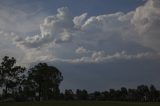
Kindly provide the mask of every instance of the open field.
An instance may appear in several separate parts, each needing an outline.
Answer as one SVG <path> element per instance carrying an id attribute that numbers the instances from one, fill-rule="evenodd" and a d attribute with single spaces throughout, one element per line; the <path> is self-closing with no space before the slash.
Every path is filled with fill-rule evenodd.
<path id="1" fill-rule="evenodd" d="M 0 106 L 160 106 L 160 103 L 139 103 L 123 102 L 114 102 L 98 101 L 49 101 L 47 102 L 32 102 L 16 103 L 0 103 Z"/>

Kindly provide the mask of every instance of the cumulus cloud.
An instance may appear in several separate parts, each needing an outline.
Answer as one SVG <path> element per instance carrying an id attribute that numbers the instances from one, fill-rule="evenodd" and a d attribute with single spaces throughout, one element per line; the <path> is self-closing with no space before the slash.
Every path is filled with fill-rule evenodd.
<path id="1" fill-rule="evenodd" d="M 87 17 L 87 13 L 83 13 L 82 15 L 74 17 L 73 21 L 75 25 L 76 28 L 81 28 L 81 27 L 85 22 Z"/>
<path id="2" fill-rule="evenodd" d="M 72 34 L 69 32 L 73 30 L 74 25 L 72 19 L 71 13 L 69 11 L 67 7 L 62 7 L 57 10 L 58 13 L 57 14 L 53 16 L 49 16 L 44 19 L 44 23 L 40 25 L 40 29 L 41 33 L 38 35 L 26 37 L 25 39 L 19 38 L 17 39 L 19 40 L 15 40 L 19 46 L 20 45 L 21 45 L 25 47 L 32 48 L 37 48 L 42 46 L 46 44 L 52 43 L 53 42 L 57 44 L 61 43 L 70 42 L 72 38 Z"/>
<path id="3" fill-rule="evenodd" d="M 123 32 L 128 25 L 128 22 L 124 23 L 124 22 L 125 21 L 118 19 L 126 14 L 119 12 L 114 14 L 94 16 L 87 18 L 87 13 L 81 14 L 83 15 L 73 17 L 69 11 L 70 10 L 66 7 L 62 7 L 57 10 L 58 13 L 56 15 L 52 16 L 48 16 L 48 17 L 44 19 L 44 23 L 40 25 L 40 27 L 41 33 L 37 35 L 33 36 L 26 37 L 25 39 L 21 38 L 19 38 L 16 41 L 18 45 L 21 45 L 25 47 L 32 48 L 37 48 L 50 43 L 58 44 L 70 42 L 74 39 L 73 43 L 74 42 L 76 42 L 78 44 L 82 43 L 86 44 L 85 43 L 93 45 L 97 45 L 101 40 L 107 40 L 109 37 L 114 36 L 118 36 L 116 37 L 123 35 L 119 32 Z"/>
<path id="4" fill-rule="evenodd" d="M 65 43 L 73 41 L 72 40 L 72 33 L 67 32 L 69 31 L 64 30 L 64 32 L 60 33 L 60 35 L 61 37 L 54 40 L 56 44 Z"/>
<path id="5" fill-rule="evenodd" d="M 78 54 L 82 54 L 87 53 L 90 51 L 88 50 L 83 47 L 79 47 L 74 51 Z"/>
<path id="6" fill-rule="evenodd" d="M 159 44 L 160 39 L 159 35 L 160 31 L 160 18 L 159 20 L 160 11 L 159 13 L 160 3 L 156 0 L 148 0 L 144 5 L 136 8 L 137 9 L 127 13 L 120 12 L 95 16 L 89 16 L 88 13 L 84 13 L 78 16 L 73 16 L 70 11 L 67 7 L 63 7 L 58 9 L 56 15 L 46 17 L 43 22 L 40 26 L 40 30 L 39 34 L 31 36 L 32 35 L 26 36 L 28 37 L 15 35 L 12 38 L 13 42 L 16 46 L 16 48 L 24 52 L 25 56 L 24 60 L 29 62 L 34 61 L 49 61 L 53 60 L 56 61 L 61 60 L 67 62 L 79 63 L 80 62 L 101 62 L 110 60 L 123 59 L 137 59 L 142 58 L 155 57 L 155 56 L 159 57 L 158 53 L 160 49 L 159 50 L 160 42 Z M 125 51 L 127 52 L 120 52 Z"/>
<path id="7" fill-rule="evenodd" d="M 84 81 L 88 85 L 88 80 L 91 84 L 87 88 L 96 88 L 97 86 L 95 83 L 94 79 L 100 79 L 96 83 L 99 84 L 105 80 L 103 78 L 107 78 L 105 81 L 109 81 L 110 86 L 116 85 L 116 86 L 125 84 L 136 85 L 139 83 L 156 83 L 159 79 L 158 74 L 156 77 L 159 68 L 160 52 L 159 46 L 160 36 L 159 38 L 160 30 L 160 19 L 159 21 L 160 14 L 159 10 L 160 4 L 159 0 L 146 0 L 145 4 L 136 8 L 136 9 L 126 13 L 120 12 L 109 14 L 105 14 L 90 16 L 90 13 L 84 13 L 77 16 L 73 16 L 70 11 L 67 7 L 63 7 L 58 9 L 56 14 L 49 16 L 47 15 L 51 13 L 47 13 L 44 18 L 44 13 L 42 16 L 37 14 L 37 11 L 34 11 L 36 13 L 32 13 L 34 9 L 32 8 L 31 14 L 27 12 L 21 11 L 21 9 L 7 8 L 0 8 L 0 58 L 6 55 L 10 56 L 14 56 L 19 64 L 24 65 L 32 63 L 43 62 L 47 62 L 59 68 L 63 73 L 66 78 L 64 85 L 66 84 L 69 88 L 73 85 L 74 89 L 78 86 L 85 87 Z M 101 88 L 106 88 L 106 86 L 98 85 L 100 89 Z M 90 73 L 94 74 L 90 77 Z M 75 77 L 70 78 L 71 75 Z M 84 79 L 80 80 L 82 76 Z M 79 82 L 77 86 L 75 85 Z M 114 73 L 121 73 L 117 74 Z"/>
<path id="8" fill-rule="evenodd" d="M 137 39 L 141 44 L 159 51 L 160 50 L 159 45 L 160 47 L 160 34 L 159 36 L 160 32 L 160 17 L 159 19 L 160 15 L 160 4 L 159 0 L 148 0 L 144 6 L 141 6 L 137 8 L 134 12 L 134 14 L 131 20 L 131 22 L 135 27 L 135 29 L 138 33 Z"/>

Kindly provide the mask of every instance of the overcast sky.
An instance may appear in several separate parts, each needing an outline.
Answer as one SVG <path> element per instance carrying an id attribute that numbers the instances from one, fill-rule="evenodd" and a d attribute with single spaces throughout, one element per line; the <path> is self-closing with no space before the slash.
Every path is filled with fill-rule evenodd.
<path id="1" fill-rule="evenodd" d="M 135 87 L 140 84 L 146 84 L 148 85 L 153 84 L 160 89 L 160 10 L 160 0 L 86 0 L 0 0 L 0 55 L 1 59 L 4 55 L 13 56 L 17 59 L 18 64 L 25 66 L 29 66 L 39 62 L 46 62 L 57 67 L 63 73 L 64 79 L 63 83 L 61 85 L 61 89 L 69 88 L 74 89 L 78 88 L 83 89 L 83 88 L 91 91 L 96 90 L 105 90 L 109 88 L 119 88 L 123 86 L 128 87 Z"/>

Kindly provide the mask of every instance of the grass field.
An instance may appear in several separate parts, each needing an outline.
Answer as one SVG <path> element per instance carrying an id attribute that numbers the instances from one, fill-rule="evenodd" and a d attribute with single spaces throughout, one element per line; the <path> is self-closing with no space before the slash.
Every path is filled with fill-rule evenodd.
<path id="1" fill-rule="evenodd" d="M 0 106 L 160 106 L 160 103 L 139 103 L 123 102 L 114 102 L 98 101 L 49 101 L 47 102 L 32 102 L 16 103 L 0 103 Z"/>

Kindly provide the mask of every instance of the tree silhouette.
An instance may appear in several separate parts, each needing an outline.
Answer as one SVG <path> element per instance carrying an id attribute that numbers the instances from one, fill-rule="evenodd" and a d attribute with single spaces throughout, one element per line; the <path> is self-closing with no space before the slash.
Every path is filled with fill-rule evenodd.
<path id="1" fill-rule="evenodd" d="M 87 90 L 83 89 L 84 90 L 77 89 L 76 91 L 77 99 L 82 100 L 87 100 L 88 98 L 88 94 Z"/>
<path id="2" fill-rule="evenodd" d="M 36 86 L 37 84 L 37 88 L 36 88 L 39 94 L 39 98 L 42 97 L 44 99 L 49 99 L 49 96 L 51 93 L 55 95 L 59 94 L 60 90 L 59 92 L 59 85 L 63 79 L 61 72 L 55 67 L 51 66 L 49 66 L 45 63 L 40 63 L 38 64 L 32 68 L 30 70 L 29 77 L 28 75 L 28 80 L 30 80 L 33 84 L 34 82 Z"/>
<path id="3" fill-rule="evenodd" d="M 137 87 L 137 90 L 139 101 L 147 101 L 149 96 L 149 90 L 148 86 L 145 85 L 141 85 Z"/>
<path id="4" fill-rule="evenodd" d="M 121 89 L 121 100 L 123 101 L 127 100 L 127 97 L 128 93 L 127 88 L 123 87 Z"/>
<path id="5" fill-rule="evenodd" d="M 65 93 L 65 100 L 74 100 L 74 94 L 72 90 L 70 89 L 67 90 L 66 88 Z"/>
<path id="6" fill-rule="evenodd" d="M 23 88 L 22 92 L 19 92 L 20 99 L 21 98 L 23 98 L 27 100 L 28 98 L 33 99 L 34 98 L 36 94 L 36 90 L 37 86 L 36 83 L 32 82 L 32 80 L 31 80 L 27 78 L 28 79 L 23 79 L 22 83 L 21 84 L 21 88 Z"/>
<path id="7" fill-rule="evenodd" d="M 13 91 L 15 91 L 14 89 L 20 82 L 23 75 L 23 73 L 25 70 L 25 68 L 20 66 L 15 66 L 16 63 L 16 59 L 14 57 L 10 58 L 7 56 L 5 56 L 2 61 L 0 67 L 0 85 L 1 87 L 5 87 L 4 93 L 6 97 L 8 93 L 9 90 L 12 94 L 16 93 Z"/>
<path id="8" fill-rule="evenodd" d="M 153 84 L 152 86 L 151 84 L 150 89 L 150 98 L 152 102 L 158 101 L 157 100 L 158 96 L 159 98 L 159 93 Z"/>

